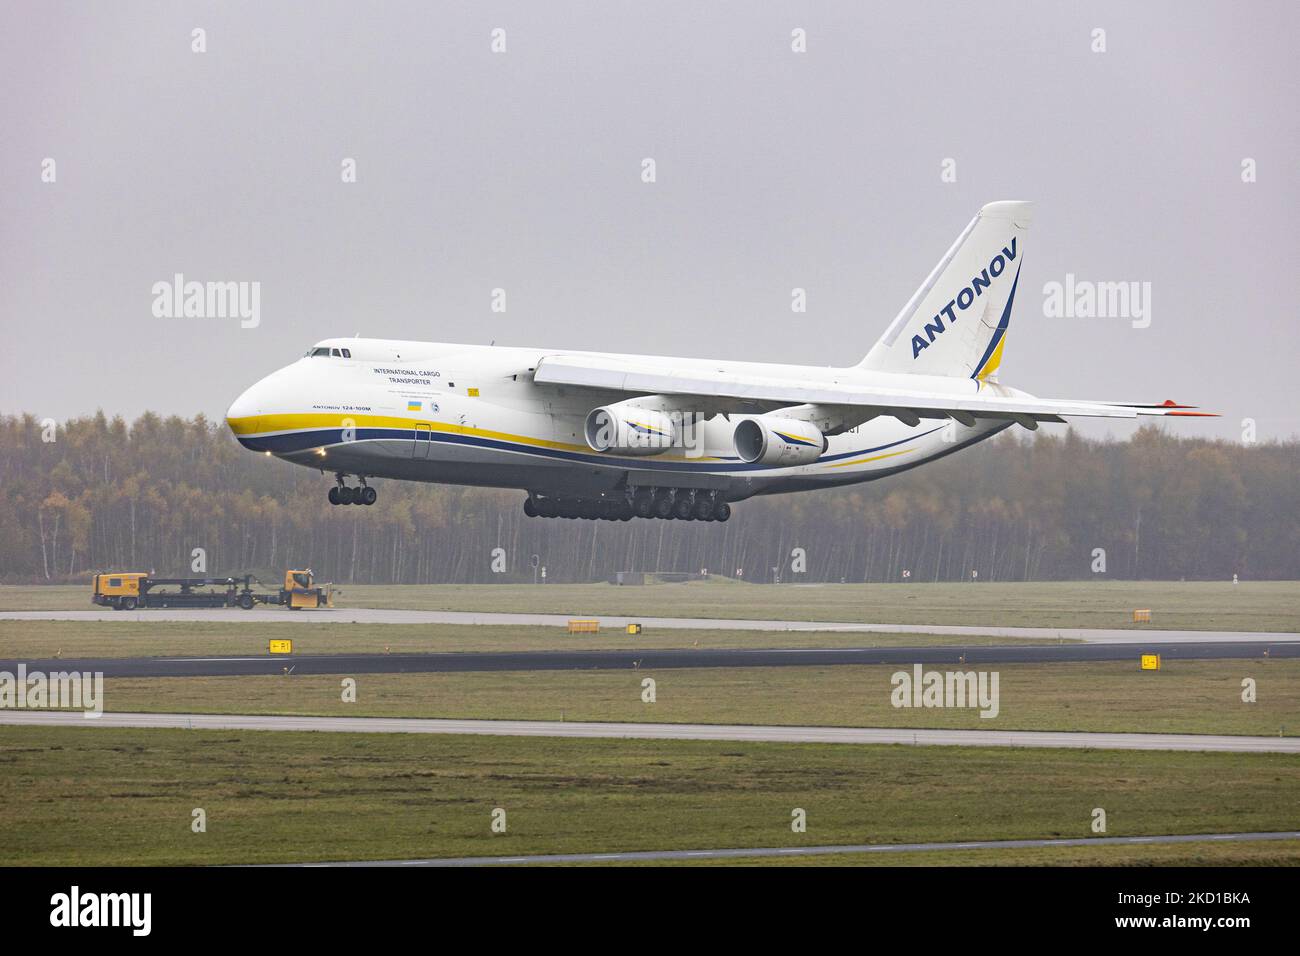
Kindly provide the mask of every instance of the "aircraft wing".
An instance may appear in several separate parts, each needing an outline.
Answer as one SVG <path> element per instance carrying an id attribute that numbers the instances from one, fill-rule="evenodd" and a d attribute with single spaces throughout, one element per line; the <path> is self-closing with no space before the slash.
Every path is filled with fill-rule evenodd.
<path id="1" fill-rule="evenodd" d="M 641 395 L 671 395 L 693 400 L 705 412 L 739 412 L 804 404 L 845 409 L 858 421 L 885 414 L 914 425 L 918 419 L 954 419 L 967 423 L 976 418 L 1013 420 L 1032 428 L 1038 421 L 1061 422 L 1067 417 L 1134 418 L 1141 416 L 1207 416 L 1171 401 L 1157 404 L 1045 399 L 997 394 L 1000 387 L 971 380 L 970 394 L 906 387 L 866 387 L 856 382 L 838 382 L 831 368 L 825 381 L 757 377 L 720 370 L 683 369 L 600 356 L 558 354 L 542 357 L 535 370 L 535 382 Z"/>

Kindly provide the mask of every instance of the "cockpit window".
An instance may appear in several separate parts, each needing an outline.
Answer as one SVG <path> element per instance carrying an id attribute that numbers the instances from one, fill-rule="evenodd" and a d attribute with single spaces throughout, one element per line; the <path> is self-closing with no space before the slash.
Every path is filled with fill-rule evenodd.
<path id="1" fill-rule="evenodd" d="M 315 347 L 309 353 L 309 357 L 319 357 L 323 356 L 328 357 L 330 353 L 329 347 Z"/>
<path id="2" fill-rule="evenodd" d="M 342 353 L 343 357 L 347 358 L 351 358 L 351 354 L 350 349 L 346 348 L 342 348 Z"/>

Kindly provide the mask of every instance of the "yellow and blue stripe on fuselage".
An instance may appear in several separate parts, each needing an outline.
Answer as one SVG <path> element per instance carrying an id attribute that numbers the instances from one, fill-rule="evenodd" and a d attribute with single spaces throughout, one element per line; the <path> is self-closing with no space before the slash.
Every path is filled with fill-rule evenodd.
<path id="1" fill-rule="evenodd" d="M 289 457 L 340 444 L 380 440 L 417 441 L 476 447 L 606 468 L 616 464 L 639 471 L 660 471 L 732 473 L 789 472 L 789 466 L 774 467 L 759 463 L 746 463 L 734 456 L 715 456 L 691 458 L 667 454 L 630 458 L 594 452 L 587 447 L 535 437 L 436 422 L 419 422 L 394 416 L 350 415 L 350 440 L 344 437 L 345 428 L 337 414 L 306 413 L 261 416 L 227 420 L 230 427 L 244 448 Z M 898 449 L 899 454 L 912 450 L 903 448 L 942 429 L 942 424 L 898 440 L 820 457 L 815 464 L 831 467 L 862 464 L 863 457 Z"/>

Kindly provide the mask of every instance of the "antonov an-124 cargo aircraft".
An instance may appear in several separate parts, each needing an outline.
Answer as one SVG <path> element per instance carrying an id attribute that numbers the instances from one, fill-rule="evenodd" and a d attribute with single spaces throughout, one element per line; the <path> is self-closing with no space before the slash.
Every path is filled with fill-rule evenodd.
<path id="1" fill-rule="evenodd" d="M 844 368 L 558 350 L 355 338 L 323 339 L 297 361 L 254 384 L 231 404 L 226 421 L 244 447 L 333 475 L 328 499 L 335 504 L 375 504 L 374 478 L 514 488 L 528 492 L 523 508 L 528 516 L 623 520 L 635 517 L 726 522 L 735 502 L 757 495 L 821 489 L 886 477 L 963 449 L 1016 423 L 1031 430 L 1072 417 L 1126 418 L 1201 414 L 1169 401 L 1153 404 L 1036 398 L 997 380 L 1024 258 L 1032 203 L 1002 200 L 982 207 L 860 363 Z"/>

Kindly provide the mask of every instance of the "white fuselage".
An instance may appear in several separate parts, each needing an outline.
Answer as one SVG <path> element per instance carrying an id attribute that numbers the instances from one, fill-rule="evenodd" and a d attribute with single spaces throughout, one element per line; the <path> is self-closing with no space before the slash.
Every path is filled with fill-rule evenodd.
<path id="1" fill-rule="evenodd" d="M 1007 426 L 1005 421 L 977 420 L 972 426 L 929 418 L 912 427 L 893 417 L 878 417 L 829 438 L 824 453 L 811 463 L 780 467 L 745 463 L 737 454 L 732 433 L 745 414 L 714 415 L 700 424 L 696 444 L 650 456 L 592 451 L 584 437 L 584 420 L 594 407 L 627 399 L 627 392 L 537 383 L 532 377 L 540 359 L 556 350 L 358 339 L 323 340 L 309 355 L 265 378 L 244 392 L 230 407 L 226 418 L 243 446 L 333 474 L 525 489 L 545 494 L 584 495 L 624 488 L 660 487 L 707 490 L 734 502 L 755 494 L 812 489 L 869 480 L 911 468 L 988 437 Z M 652 358 L 599 353 L 604 358 L 747 377 L 878 385 L 894 376 L 857 368 L 828 368 L 681 358 Z M 980 383 L 946 378 L 938 386 L 975 393 Z"/>

